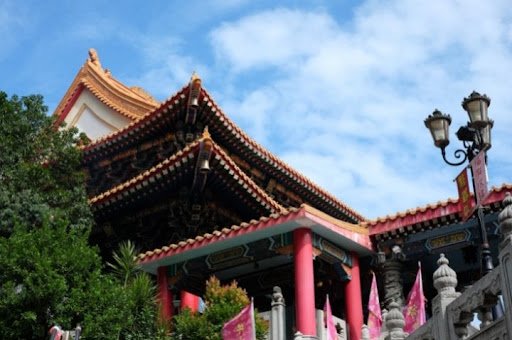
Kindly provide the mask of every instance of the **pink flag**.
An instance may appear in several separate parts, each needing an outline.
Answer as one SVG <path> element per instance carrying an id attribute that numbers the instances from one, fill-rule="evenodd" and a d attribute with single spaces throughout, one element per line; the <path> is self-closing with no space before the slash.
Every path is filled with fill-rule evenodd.
<path id="1" fill-rule="evenodd" d="M 224 324 L 222 331 L 222 338 L 225 340 L 254 340 L 256 339 L 253 302 L 252 299 L 250 305 L 247 306 L 238 314 L 232 319 Z"/>
<path id="2" fill-rule="evenodd" d="M 328 295 L 327 294 L 324 309 L 324 314 L 325 322 L 327 330 L 327 340 L 337 340 L 337 331 L 334 322 L 331 308 Z"/>
<path id="3" fill-rule="evenodd" d="M 383 323 L 382 317 L 377 286 L 375 274 L 372 273 L 373 276 L 372 281 L 369 299 L 368 307 L 369 313 L 367 322 L 370 334 L 370 339 L 373 340 L 379 339 L 381 333 L 382 321 Z"/>
<path id="4" fill-rule="evenodd" d="M 419 266 L 415 282 L 410 292 L 408 297 L 407 304 L 404 311 L 405 320 L 405 324 L 404 331 L 410 334 L 426 322 L 425 301 L 423 293 L 422 277 L 421 270 L 421 262 L 418 263 Z"/>

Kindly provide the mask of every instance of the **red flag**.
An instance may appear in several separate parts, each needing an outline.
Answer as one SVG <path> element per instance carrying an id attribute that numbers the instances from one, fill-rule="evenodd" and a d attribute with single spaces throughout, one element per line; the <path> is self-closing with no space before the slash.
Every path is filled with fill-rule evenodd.
<path id="1" fill-rule="evenodd" d="M 370 334 L 370 339 L 372 340 L 379 339 L 381 332 L 382 322 L 382 317 L 377 286 L 376 278 L 374 273 L 372 273 L 373 276 L 372 281 L 369 299 L 368 308 L 369 312 L 368 319 L 368 326 Z"/>
<path id="2" fill-rule="evenodd" d="M 252 299 L 250 305 L 246 306 L 243 310 L 232 319 L 224 324 L 222 331 L 222 338 L 225 340 L 256 340 L 254 313 L 253 303 Z"/>
<path id="3" fill-rule="evenodd" d="M 415 282 L 409 294 L 406 307 L 404 312 L 405 320 L 405 324 L 404 331 L 410 334 L 426 322 L 425 299 L 423 294 L 423 290 L 421 268 L 421 262 L 418 263 L 419 266 Z"/>
<path id="4" fill-rule="evenodd" d="M 467 172 L 467 168 L 464 168 L 459 175 L 455 179 L 459 195 L 459 202 L 461 209 L 460 213 L 462 221 L 466 220 L 473 214 L 474 210 L 474 204 L 471 195 L 469 187 Z"/>
<path id="5" fill-rule="evenodd" d="M 337 331 L 334 322 L 331 308 L 328 295 L 327 294 L 324 309 L 324 314 L 325 322 L 327 330 L 327 340 L 337 340 Z"/>

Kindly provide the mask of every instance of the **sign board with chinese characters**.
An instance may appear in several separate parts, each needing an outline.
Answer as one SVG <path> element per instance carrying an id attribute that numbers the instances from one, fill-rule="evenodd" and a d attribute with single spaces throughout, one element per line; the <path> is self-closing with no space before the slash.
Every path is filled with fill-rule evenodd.
<path id="1" fill-rule="evenodd" d="M 465 229 L 451 234 L 443 235 L 428 239 L 425 245 L 429 251 L 433 251 L 453 246 L 465 244 L 469 243 L 471 238 L 471 234 L 469 230 Z"/>
<path id="2" fill-rule="evenodd" d="M 467 170 L 465 167 L 460 174 L 456 177 L 456 181 L 459 197 L 459 202 L 461 209 L 460 213 L 462 221 L 466 220 L 473 214 L 474 210 L 474 206 L 469 187 L 467 172 Z"/>
<path id="3" fill-rule="evenodd" d="M 483 205 L 484 202 L 488 194 L 487 175 L 486 168 L 485 155 L 485 151 L 480 151 L 476 157 L 471 161 L 470 165 L 472 169 L 475 190 L 475 194 L 477 203 L 477 206 Z"/>

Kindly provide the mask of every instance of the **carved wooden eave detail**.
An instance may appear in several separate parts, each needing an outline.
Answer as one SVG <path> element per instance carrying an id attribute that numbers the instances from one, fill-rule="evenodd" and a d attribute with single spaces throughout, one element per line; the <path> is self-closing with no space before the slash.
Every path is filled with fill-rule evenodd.
<path id="1" fill-rule="evenodd" d="M 197 167 L 199 163 L 201 152 L 207 152 L 208 161 L 214 157 L 219 166 L 231 177 L 232 184 L 228 184 L 232 189 L 240 192 L 249 199 L 256 205 L 261 207 L 269 213 L 286 211 L 283 207 L 276 202 L 269 196 L 246 175 L 237 166 L 223 151 L 220 147 L 213 142 L 210 138 L 201 138 L 169 158 L 133 178 L 89 199 L 93 211 L 97 211 L 105 208 L 119 201 L 135 199 L 140 194 L 144 195 L 145 190 L 152 191 L 145 188 L 164 186 L 175 177 L 170 174 L 178 171 L 186 164 L 192 164 L 195 159 L 194 170 L 201 171 Z M 164 177 L 169 179 L 163 180 Z"/>
<path id="2" fill-rule="evenodd" d="M 98 100 L 110 108 L 127 118 L 133 121 L 137 120 L 158 107 L 159 103 L 149 94 L 140 87 L 128 87 L 123 84 L 114 78 L 109 70 L 102 68 L 98 55 L 94 49 L 90 49 L 88 58 L 75 77 L 71 85 L 58 105 L 53 114 L 57 117 L 57 123 L 62 122 L 81 93 L 85 89 L 89 90 Z"/>
<path id="3" fill-rule="evenodd" d="M 205 89 L 201 85 L 197 103 L 197 109 L 202 116 L 202 122 L 210 128 L 210 132 L 216 141 L 230 154 L 234 154 L 248 164 L 252 175 L 258 177 L 259 173 L 274 179 L 278 182 L 274 189 L 291 200 L 294 206 L 305 202 L 311 204 L 335 217 L 354 222 L 363 221 L 363 217 L 348 206 L 295 170 L 257 143 L 246 134 L 230 119 L 221 110 L 213 100 Z M 190 84 L 182 88 L 179 92 L 172 96 L 156 109 L 125 128 L 97 140 L 83 148 L 85 162 L 90 162 L 96 159 L 107 158 L 116 153 L 132 147 L 154 133 L 163 133 L 167 127 L 175 124 L 177 115 L 185 109 L 187 113 L 185 124 L 195 121 L 189 115 L 191 107 L 196 107 L 196 99 L 190 97 L 194 82 L 194 77 Z"/>

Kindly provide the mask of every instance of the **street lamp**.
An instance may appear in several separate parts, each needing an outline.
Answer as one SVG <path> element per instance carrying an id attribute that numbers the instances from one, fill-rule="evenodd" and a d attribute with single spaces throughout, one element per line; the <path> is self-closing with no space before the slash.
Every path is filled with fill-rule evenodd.
<path id="1" fill-rule="evenodd" d="M 457 138 L 463 143 L 463 148 L 454 151 L 454 156 L 456 160 L 452 162 L 447 159 L 445 150 L 449 142 L 449 126 L 451 122 L 451 117 L 436 110 L 424 120 L 425 126 L 429 129 L 436 147 L 440 148 L 443 159 L 446 163 L 452 166 L 458 166 L 463 164 L 467 159 L 470 163 L 479 152 L 484 152 L 491 148 L 491 130 L 493 126 L 493 121 L 488 118 L 488 108 L 490 104 L 490 98 L 477 92 L 473 91 L 470 95 L 462 101 L 462 106 L 469 116 L 469 121 L 466 126 L 460 127 L 456 134 Z M 489 273 L 493 268 L 493 264 L 485 226 L 482 205 L 477 203 L 477 215 L 482 242 L 481 247 L 481 271 L 482 275 Z M 473 169 L 471 169 L 473 187 L 476 200 L 476 193 L 475 182 L 473 174 Z"/>

